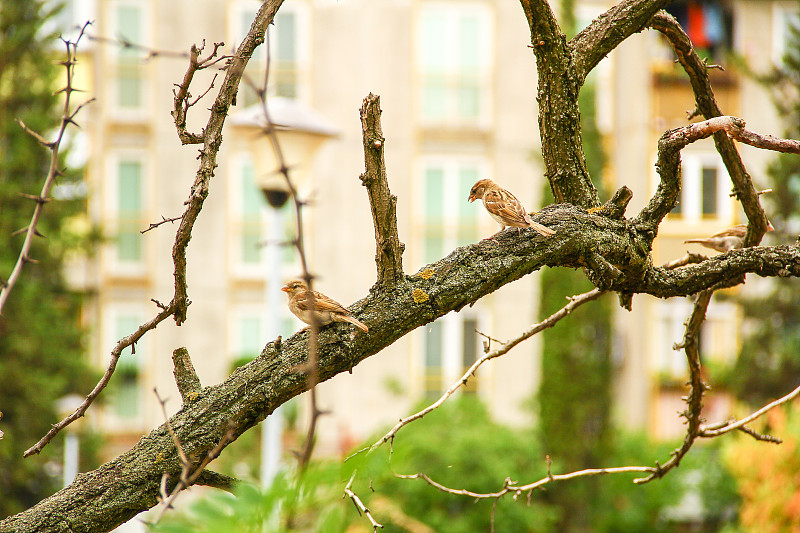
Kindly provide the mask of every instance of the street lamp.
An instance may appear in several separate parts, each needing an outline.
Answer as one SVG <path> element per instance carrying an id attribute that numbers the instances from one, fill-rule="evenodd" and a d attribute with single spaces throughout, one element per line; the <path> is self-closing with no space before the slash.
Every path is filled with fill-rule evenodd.
<path id="1" fill-rule="evenodd" d="M 264 129 L 268 126 L 262 105 L 254 105 L 230 117 L 232 124 L 243 129 L 250 140 L 250 151 L 253 156 L 257 184 L 270 207 L 267 208 L 264 255 L 266 277 L 265 282 L 265 298 L 267 314 L 265 339 L 275 339 L 280 331 L 280 317 L 282 307 L 280 286 L 283 278 L 281 264 L 282 219 L 279 209 L 290 199 L 290 190 L 285 178 L 280 171 L 281 164 Z M 325 141 L 337 135 L 338 131 L 317 113 L 296 100 L 280 97 L 272 97 L 267 100 L 267 108 L 283 157 L 283 163 L 289 170 L 289 175 L 295 190 L 305 189 L 309 182 L 314 155 Z M 280 407 L 263 421 L 260 475 L 262 486 L 268 487 L 278 472 L 282 448 L 283 421 Z"/>
<path id="2" fill-rule="evenodd" d="M 65 433 L 65 437 L 63 457 L 63 486 L 65 487 L 71 484 L 78 472 L 79 468 L 79 441 L 77 433 L 79 420 L 70 425 Z M 75 412 L 82 403 L 84 398 L 76 394 L 69 394 L 56 400 L 56 408 L 61 419 L 65 418 Z"/>

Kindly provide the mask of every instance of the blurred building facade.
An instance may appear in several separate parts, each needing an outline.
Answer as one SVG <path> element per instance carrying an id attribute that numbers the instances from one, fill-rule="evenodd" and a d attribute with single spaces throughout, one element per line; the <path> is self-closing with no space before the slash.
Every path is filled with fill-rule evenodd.
<path id="1" fill-rule="evenodd" d="M 286 0 L 270 30 L 270 98 L 296 113 L 307 113 L 332 137 L 298 166 L 298 186 L 311 206 L 303 211 L 308 259 L 319 290 L 347 305 L 366 293 L 375 280 L 374 235 L 367 196 L 358 178 L 364 168 L 358 107 L 369 91 L 381 96 L 389 184 L 398 201 L 398 223 L 406 272 L 413 273 L 459 246 L 490 236 L 497 228 L 481 206 L 465 202 L 471 184 L 487 176 L 512 190 L 532 210 L 543 188 L 536 108 L 536 71 L 526 22 L 519 4 L 497 0 Z M 150 223 L 181 215 L 196 171 L 195 147 L 181 147 L 171 118 L 173 85 L 181 82 L 188 60 L 165 52 L 187 52 L 192 43 L 224 41 L 227 52 L 243 38 L 260 3 L 253 0 L 157 2 L 153 0 L 72 0 L 62 14 L 62 26 L 93 19 L 92 40 L 82 47 L 82 78 L 97 99 L 83 116 L 91 218 L 112 237 L 94 260 L 82 266 L 82 283 L 95 295 L 86 311 L 93 361 L 104 367 L 114 343 L 158 312 L 151 298 L 167 303 L 173 294 L 172 246 L 176 226 L 168 223 L 142 234 Z M 271 224 L 281 224 L 278 234 L 293 235 L 292 213 L 270 214 L 256 184 L 267 172 L 259 162 L 270 146 L 250 120 L 259 103 L 252 88 L 243 87 L 227 123 L 215 177 L 188 249 L 189 316 L 183 327 L 166 321 L 122 357 L 107 403 L 89 418 L 116 441 L 108 453 L 119 452 L 163 420 L 152 387 L 170 398 L 169 410 L 180 408 L 172 374 L 171 351 L 186 345 L 204 386 L 222 382 L 236 364 L 256 355 L 278 333 L 286 337 L 303 326 L 284 308 L 266 309 L 269 290 L 300 274 L 298 258 L 289 247 L 280 252 L 280 268 L 268 270 L 264 243 Z M 320 407 L 333 412 L 320 421 L 320 453 L 337 454 L 408 413 L 423 398 L 441 393 L 481 354 L 484 340 L 476 330 L 501 340 L 511 338 L 536 321 L 539 289 L 535 273 L 499 290 L 468 309 L 448 315 L 408 335 L 348 373 L 320 385 Z M 600 64 L 592 76 L 598 95 L 598 122 L 608 156 L 605 179 L 611 191 L 624 183 L 635 192 L 627 214 L 636 214 L 656 188 L 655 147 L 663 130 L 686 124 L 686 112 L 694 108 L 692 92 L 658 34 L 646 31 L 629 39 Z M 616 311 L 617 417 L 622 424 L 667 438 L 683 429 L 677 416 L 686 368 L 681 353 L 669 349 L 679 338 L 691 305 L 688 299 L 661 300 L 636 295 L 633 312 Z M 744 220 L 729 194 L 730 182 L 711 143 L 697 143 L 684 151 L 682 204 L 661 227 L 653 257 L 658 264 L 684 255 L 684 238 L 709 235 Z M 733 49 L 758 69 L 780 55 L 783 31 L 797 5 L 789 1 L 703 2 L 720 10 L 704 17 L 722 22 L 699 30 L 711 58 Z M 539 344 L 535 338 L 482 368 L 470 387 L 502 422 L 523 423 L 533 416 L 526 406 L 539 385 Z M 743 117 L 754 131 L 777 134 L 782 128 L 767 96 L 753 81 L 728 71 L 714 75 L 717 99 L 724 112 Z M 738 344 L 738 313 L 731 303 L 714 301 L 702 336 L 704 358 L 734 358 Z M 767 154 L 739 147 L 754 181 L 763 188 Z M 583 26 L 613 3 L 578 2 L 577 20 Z M 207 118 L 208 96 L 189 112 L 189 130 L 199 131 Z M 263 79 L 267 55 L 261 50 L 246 72 L 257 85 Z M 213 71 L 198 74 L 191 91 L 197 97 L 210 85 Z M 728 401 L 720 394 L 706 403 L 727 417 Z M 675 5 L 679 17 L 696 4 Z M 305 400 L 296 403 L 302 425 Z"/>

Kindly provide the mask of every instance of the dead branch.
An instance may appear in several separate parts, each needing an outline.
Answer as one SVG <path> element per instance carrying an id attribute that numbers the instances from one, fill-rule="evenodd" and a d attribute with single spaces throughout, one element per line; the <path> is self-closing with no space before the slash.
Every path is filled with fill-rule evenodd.
<path id="1" fill-rule="evenodd" d="M 182 398 L 184 405 L 190 402 L 200 391 L 202 387 L 198 376 L 197 375 L 187 349 L 184 346 L 173 351 L 172 357 L 173 361 L 173 372 L 177 386 Z"/>
<path id="2" fill-rule="evenodd" d="M 397 197 L 391 194 L 386 175 L 386 168 L 384 158 L 385 143 L 380 122 L 380 96 L 370 93 L 364 100 L 360 110 L 366 171 L 360 177 L 363 185 L 367 188 L 374 225 L 376 246 L 377 284 L 393 286 L 399 283 L 403 278 L 402 254 L 405 246 L 399 239 L 396 214 Z"/>
<path id="3" fill-rule="evenodd" d="M 699 436 L 707 438 L 715 437 L 737 429 L 743 429 L 746 425 L 760 417 L 770 410 L 778 406 L 788 402 L 800 395 L 800 386 L 788 394 L 768 404 L 746 417 L 738 421 L 725 424 L 721 427 L 715 428 L 713 425 L 709 426 L 701 426 L 699 429 Z M 772 440 L 770 439 L 757 439 L 760 440 Z"/>
<path id="4" fill-rule="evenodd" d="M 665 12 L 658 12 L 648 24 L 663 35 L 671 45 L 681 65 L 689 77 L 695 96 L 697 109 L 707 120 L 723 114 L 716 102 L 707 71 L 709 67 L 704 60 L 700 60 L 687 35 L 673 17 Z M 757 245 L 768 228 L 768 220 L 760 204 L 759 198 L 734 143 L 719 130 L 714 136 L 715 145 L 724 163 L 733 183 L 736 196 L 740 201 L 750 223 L 744 245 L 748 247 Z M 747 143 L 758 147 L 752 140 Z M 742 142 L 748 142 L 741 138 Z"/>
<path id="5" fill-rule="evenodd" d="M 120 340 L 111 352 L 111 360 L 103 376 L 76 411 L 53 426 L 43 438 L 24 453 L 25 457 L 38 453 L 65 427 L 82 416 L 91 404 L 108 384 L 116 366 L 117 361 L 123 349 L 134 344 L 143 335 L 171 315 L 179 327 L 185 320 L 189 301 L 186 280 L 186 251 L 194 225 L 208 194 L 210 181 L 216 166 L 216 158 L 221 143 L 223 126 L 230 106 L 236 94 L 243 70 L 255 47 L 262 43 L 264 34 L 283 0 L 271 0 L 262 4 L 247 35 L 232 58 L 221 88 L 212 107 L 209 119 L 203 133 L 203 148 L 200 153 L 200 165 L 176 235 L 172 253 L 174 268 L 174 295 L 170 303 L 166 306 L 151 320 L 143 324 L 132 334 Z M 215 43 L 214 54 L 218 47 Z"/>
<path id="6" fill-rule="evenodd" d="M 7 280 L 0 284 L 0 315 L 22 272 L 23 266 L 27 263 L 37 262 L 29 256 L 34 236 L 41 236 L 37 230 L 37 226 L 43 212 L 43 205 L 49 201 L 49 195 L 56 179 L 62 173 L 58 168 L 58 159 L 61 144 L 68 126 L 75 123 L 74 119 L 78 112 L 87 104 L 93 101 L 93 98 L 79 105 L 75 110 L 71 109 L 71 102 L 72 93 L 78 91 L 73 85 L 77 58 L 77 48 L 90 23 L 86 22 L 81 29 L 76 41 L 62 40 L 66 48 L 66 59 L 60 64 L 65 67 L 66 81 L 64 88 L 58 91 L 64 93 L 64 104 L 59 128 L 54 141 L 48 141 L 38 133 L 30 129 L 19 118 L 17 121 L 24 131 L 30 135 L 51 152 L 49 168 L 39 195 L 31 198 L 35 200 L 35 204 L 30 222 L 24 230 L 25 236 L 18 258 Z"/>
<path id="7" fill-rule="evenodd" d="M 371 452 L 386 442 L 392 441 L 401 428 L 414 421 L 422 418 L 427 414 L 439 407 L 462 386 L 466 385 L 470 377 L 474 375 L 478 368 L 488 361 L 506 354 L 517 345 L 545 329 L 555 326 L 556 323 L 570 314 L 577 308 L 586 303 L 597 299 L 607 292 L 598 289 L 594 290 L 569 298 L 569 303 L 543 321 L 531 326 L 524 332 L 515 338 L 505 343 L 501 347 L 486 354 L 475 362 L 438 400 L 412 415 L 401 419 L 390 431 L 370 446 L 354 453 L 348 459 L 363 452 Z"/>
<path id="8" fill-rule="evenodd" d="M 699 333 L 706 314 L 707 309 L 714 291 L 710 289 L 698 293 L 691 316 L 687 322 L 683 341 L 675 349 L 683 348 L 686 354 L 690 375 L 690 390 L 688 396 L 684 398 L 688 407 L 680 414 L 687 420 L 687 432 L 682 445 L 671 453 L 671 458 L 663 465 L 658 464 L 657 469 L 647 477 L 634 479 L 634 483 L 641 484 L 663 476 L 670 470 L 678 466 L 681 460 L 689 450 L 701 431 L 701 423 L 702 399 L 704 391 L 709 388 L 703 381 L 698 346 Z"/>

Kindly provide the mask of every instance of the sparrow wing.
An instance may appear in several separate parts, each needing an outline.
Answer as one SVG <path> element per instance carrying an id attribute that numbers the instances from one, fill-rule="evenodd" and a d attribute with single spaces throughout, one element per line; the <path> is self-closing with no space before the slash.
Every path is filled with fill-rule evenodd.
<path id="1" fill-rule="evenodd" d="M 744 238 L 746 234 L 747 230 L 747 225 L 743 224 L 740 224 L 722 231 L 711 236 L 714 237 L 733 237 Z"/>
<path id="2" fill-rule="evenodd" d="M 519 226 L 525 226 L 529 225 L 529 218 L 522 204 L 509 192 L 503 189 L 497 189 L 488 191 L 484 196 L 484 203 L 487 211 L 507 221 L 508 225 Z"/>
<path id="3" fill-rule="evenodd" d="M 314 299 L 314 309 L 318 311 L 324 311 L 336 313 L 349 314 L 349 312 L 340 304 L 334 300 L 317 291 L 313 291 Z M 311 301 L 309 291 L 305 291 L 297 296 L 295 300 L 297 307 L 302 311 L 307 311 L 311 310 Z"/>

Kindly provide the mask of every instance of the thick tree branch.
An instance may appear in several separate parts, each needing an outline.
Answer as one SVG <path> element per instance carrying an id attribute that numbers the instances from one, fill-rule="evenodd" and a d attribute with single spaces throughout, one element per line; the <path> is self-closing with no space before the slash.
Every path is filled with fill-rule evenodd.
<path id="1" fill-rule="evenodd" d="M 699 58 L 685 32 L 672 16 L 664 12 L 660 12 L 651 19 L 650 26 L 664 35 L 674 50 L 681 65 L 687 73 L 695 95 L 697 109 L 706 119 L 721 116 L 722 112 L 716 102 L 708 76 L 706 63 Z M 732 180 L 735 195 L 740 201 L 749 221 L 748 230 L 744 244 L 745 248 L 759 243 L 768 227 L 768 220 L 760 204 L 758 195 L 733 142 L 722 131 L 714 134 L 715 145 Z"/>
<path id="2" fill-rule="evenodd" d="M 405 245 L 399 241 L 397 225 L 396 210 L 397 197 L 391 194 L 386 175 L 386 168 L 384 158 L 385 144 L 380 119 L 380 96 L 370 93 L 364 100 L 360 111 L 366 172 L 359 177 L 368 192 L 375 231 L 376 250 L 377 280 L 379 285 L 396 285 L 403 277 L 402 255 Z"/>
<path id="3" fill-rule="evenodd" d="M 626 0 L 614 6 L 601 15 L 579 33 L 569 42 L 575 59 L 574 63 L 576 75 L 581 86 L 589 73 L 602 59 L 622 42 L 635 33 L 642 31 L 655 13 L 669 4 L 672 0 Z"/>
<path id="4" fill-rule="evenodd" d="M 566 202 L 586 207 L 593 207 L 600 204 L 598 194 L 589 176 L 583 152 L 579 112 L 577 100 L 582 81 L 576 77 L 573 57 L 562 32 L 548 3 L 543 0 L 520 0 L 531 31 L 531 43 L 536 59 L 538 78 L 537 98 L 539 109 L 539 124 L 545 173 L 556 202 Z"/>
<path id="5" fill-rule="evenodd" d="M 730 142 L 728 136 L 757 147 L 800 153 L 800 142 L 761 136 L 744 130 L 745 122 L 739 118 L 727 116 L 718 116 L 701 122 L 666 131 L 659 140 L 657 170 L 661 178 L 657 190 L 647 205 L 634 220 L 634 224 L 656 237 L 658 226 L 663 219 L 675 206 L 678 200 L 680 191 L 680 151 L 689 144 L 708 137 L 721 135 Z M 753 190 L 756 200 L 755 206 L 763 217 L 763 212 L 757 199 L 759 195 Z M 752 184 L 748 179 L 749 186 L 752 190 Z M 718 141 L 718 146 L 725 144 Z"/>

